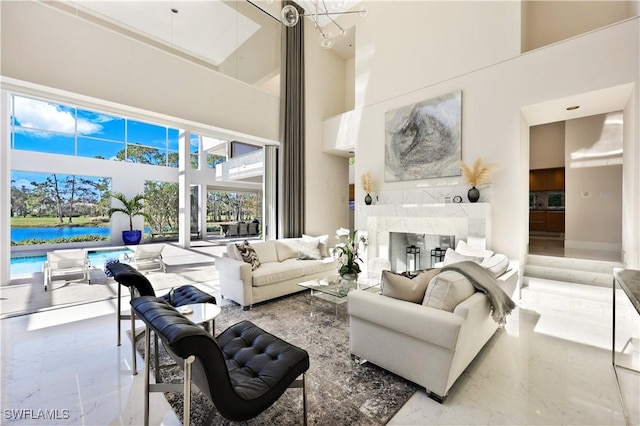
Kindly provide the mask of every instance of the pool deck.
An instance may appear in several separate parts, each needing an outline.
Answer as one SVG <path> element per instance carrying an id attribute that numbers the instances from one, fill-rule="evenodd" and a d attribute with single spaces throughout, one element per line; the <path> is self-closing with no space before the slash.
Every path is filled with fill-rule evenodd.
<path id="1" fill-rule="evenodd" d="M 91 265 L 91 285 L 81 281 L 54 281 L 49 290 L 45 292 L 43 283 L 44 277 L 42 272 L 13 276 L 8 285 L 0 287 L 0 319 L 53 309 L 104 300 L 115 299 L 118 293 L 118 283 L 104 274 L 103 265 Z M 145 274 L 159 295 L 174 287 L 186 284 L 193 284 L 206 290 L 219 287 L 217 271 L 215 269 L 215 259 L 226 251 L 225 245 L 226 241 L 217 239 L 192 241 L 190 248 L 182 248 L 175 242 L 152 243 L 155 245 L 164 243 L 163 259 L 167 266 L 167 274 L 160 271 L 150 271 Z M 108 247 L 97 247 L 94 249 L 115 249 L 123 247 L 110 246 Z"/>

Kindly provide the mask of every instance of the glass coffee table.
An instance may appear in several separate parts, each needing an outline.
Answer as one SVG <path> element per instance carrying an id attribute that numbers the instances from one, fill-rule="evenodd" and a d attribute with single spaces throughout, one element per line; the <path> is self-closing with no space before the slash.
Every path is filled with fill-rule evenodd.
<path id="1" fill-rule="evenodd" d="M 346 302 L 348 293 L 354 290 L 373 290 L 380 287 L 380 276 L 368 276 L 361 274 L 357 280 L 348 280 L 343 278 L 338 275 L 333 275 L 317 279 L 302 282 L 297 285 L 311 290 L 311 295 L 330 301 L 336 304 L 340 304 Z"/>

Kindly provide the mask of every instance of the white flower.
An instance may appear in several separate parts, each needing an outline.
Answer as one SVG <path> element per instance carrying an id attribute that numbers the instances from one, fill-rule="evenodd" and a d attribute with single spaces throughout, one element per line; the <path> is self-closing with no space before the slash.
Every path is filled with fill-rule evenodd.
<path id="1" fill-rule="evenodd" d="M 344 236 L 349 237 L 350 235 L 350 231 L 349 229 L 341 228 L 336 231 L 336 236 L 337 238 L 344 237 Z"/>

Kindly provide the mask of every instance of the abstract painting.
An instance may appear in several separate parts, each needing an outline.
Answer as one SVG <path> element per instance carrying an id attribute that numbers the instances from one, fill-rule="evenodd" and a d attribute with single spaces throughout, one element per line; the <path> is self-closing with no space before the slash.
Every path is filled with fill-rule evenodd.
<path id="1" fill-rule="evenodd" d="M 461 157 L 461 91 L 456 91 L 434 98 L 387 112 L 385 116 L 385 181 L 390 182 L 454 176 L 460 176 L 460 170 L 456 163 Z"/>

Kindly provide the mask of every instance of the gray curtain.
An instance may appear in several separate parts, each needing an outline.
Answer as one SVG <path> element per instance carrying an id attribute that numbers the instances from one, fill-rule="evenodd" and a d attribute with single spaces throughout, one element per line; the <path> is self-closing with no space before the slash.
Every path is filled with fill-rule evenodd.
<path id="1" fill-rule="evenodd" d="M 281 185 L 279 220 L 282 228 L 278 233 L 281 237 L 300 237 L 304 230 L 305 203 L 304 199 L 305 177 L 305 107 L 304 44 L 304 18 L 301 17 L 299 23 L 295 26 L 290 28 L 283 25 L 283 40 L 282 71 L 284 75 L 281 86 L 281 133 L 282 137 L 281 160 L 282 169 L 280 175 L 282 180 Z M 295 3 L 289 0 L 284 0 L 283 5 L 293 4 L 301 14 L 305 11 Z"/>

